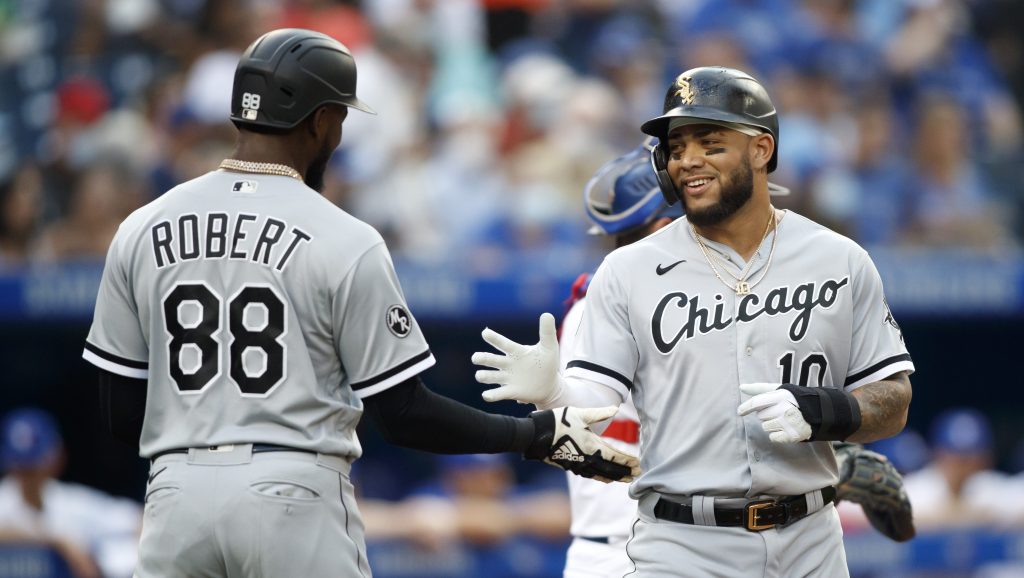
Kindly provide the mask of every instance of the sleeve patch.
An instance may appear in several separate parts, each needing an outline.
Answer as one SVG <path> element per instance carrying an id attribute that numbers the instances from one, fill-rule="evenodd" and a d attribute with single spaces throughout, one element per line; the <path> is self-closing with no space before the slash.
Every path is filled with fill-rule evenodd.
<path id="1" fill-rule="evenodd" d="M 395 304 L 388 308 L 385 318 L 385 322 L 390 332 L 399 338 L 403 338 L 409 335 L 412 329 L 412 324 L 410 315 L 404 306 Z"/>

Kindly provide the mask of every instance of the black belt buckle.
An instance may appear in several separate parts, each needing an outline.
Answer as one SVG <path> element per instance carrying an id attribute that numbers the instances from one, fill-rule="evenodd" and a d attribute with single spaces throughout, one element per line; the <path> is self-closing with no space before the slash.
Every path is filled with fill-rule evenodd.
<path id="1" fill-rule="evenodd" d="M 756 532 L 761 531 L 775 527 L 776 523 L 772 522 L 761 524 L 759 517 L 759 513 L 762 509 L 776 505 L 776 502 L 769 500 L 757 501 L 748 503 L 745 507 L 745 528 L 749 531 Z"/>

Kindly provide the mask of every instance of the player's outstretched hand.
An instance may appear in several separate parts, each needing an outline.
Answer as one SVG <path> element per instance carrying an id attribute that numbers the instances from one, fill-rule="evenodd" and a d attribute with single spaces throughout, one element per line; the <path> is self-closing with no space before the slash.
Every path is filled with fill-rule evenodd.
<path id="1" fill-rule="evenodd" d="M 812 429 L 805 419 L 794 395 L 788 389 L 779 389 L 782 384 L 772 383 L 741 384 L 740 389 L 744 394 L 753 396 L 738 407 L 738 414 L 742 416 L 755 412 L 762 423 L 762 427 L 769 435 L 770 440 L 777 443 L 794 443 L 809 439 L 812 434 Z"/>
<path id="2" fill-rule="evenodd" d="M 557 337 L 554 317 L 549 313 L 543 313 L 539 321 L 539 340 L 537 344 L 526 346 L 515 342 L 488 328 L 482 331 L 483 339 L 502 353 L 475 352 L 471 359 L 474 364 L 492 368 L 492 370 L 478 370 L 474 376 L 480 384 L 497 384 L 501 386 L 482 392 L 483 400 L 490 402 L 513 399 L 523 403 L 531 403 L 543 408 L 549 406 L 561 391 L 561 377 L 558 371 L 559 358 Z"/>
<path id="3" fill-rule="evenodd" d="M 563 407 L 530 413 L 535 425 L 535 436 L 531 445 L 524 453 L 524 457 L 543 461 L 579 475 L 607 483 L 615 481 L 630 482 L 641 473 L 637 457 L 620 451 L 607 444 L 601 437 L 589 429 L 590 425 L 611 418 L 619 409 L 614 406 L 600 408 L 585 408 Z"/>

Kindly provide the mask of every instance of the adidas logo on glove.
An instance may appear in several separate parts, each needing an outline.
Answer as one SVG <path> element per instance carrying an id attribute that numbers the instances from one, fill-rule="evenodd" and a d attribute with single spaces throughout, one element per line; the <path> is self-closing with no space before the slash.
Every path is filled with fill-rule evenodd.
<path id="1" fill-rule="evenodd" d="M 573 443 L 571 438 L 565 437 L 561 446 L 556 449 L 550 456 L 551 460 L 556 462 L 560 461 L 577 462 L 583 462 L 585 458 L 579 448 Z"/>

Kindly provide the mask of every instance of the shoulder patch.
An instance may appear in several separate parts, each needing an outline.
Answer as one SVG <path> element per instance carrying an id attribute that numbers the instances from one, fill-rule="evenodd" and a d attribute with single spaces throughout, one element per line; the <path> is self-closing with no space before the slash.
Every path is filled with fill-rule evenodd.
<path id="1" fill-rule="evenodd" d="M 400 338 L 406 337 L 411 331 L 411 317 L 405 308 L 401 305 L 392 305 L 387 311 L 385 321 L 388 328 L 394 335 Z"/>

